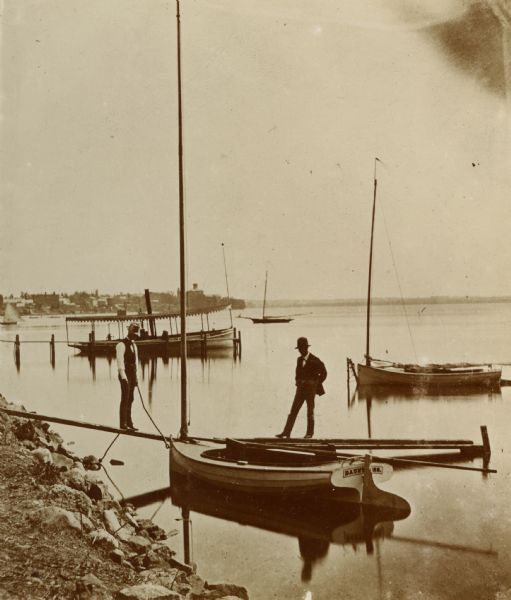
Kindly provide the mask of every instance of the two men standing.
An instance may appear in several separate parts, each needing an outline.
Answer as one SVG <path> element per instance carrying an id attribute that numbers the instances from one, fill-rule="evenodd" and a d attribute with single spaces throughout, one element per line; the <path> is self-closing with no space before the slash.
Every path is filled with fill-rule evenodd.
<path id="1" fill-rule="evenodd" d="M 283 431 L 275 436 L 279 438 L 289 438 L 299 411 L 303 404 L 307 403 L 307 428 L 305 438 L 312 438 L 314 434 L 314 411 L 315 395 L 324 395 L 323 381 L 326 379 L 327 373 L 325 366 L 319 358 L 308 351 L 310 346 L 306 337 L 300 337 L 297 341 L 297 348 L 301 356 L 298 357 L 295 375 L 296 389 L 294 400 Z"/>
<path id="2" fill-rule="evenodd" d="M 309 344 L 307 338 L 301 336 L 297 341 L 297 348 L 300 354 L 297 360 L 295 375 L 296 389 L 295 397 L 283 431 L 275 437 L 282 438 L 289 438 L 299 412 L 303 404 L 307 404 L 307 428 L 305 438 L 312 438 L 314 434 L 314 406 L 316 394 L 322 396 L 325 392 L 322 384 L 328 375 L 324 364 L 319 358 L 309 352 Z M 127 336 L 116 345 L 116 353 L 119 379 L 121 387 L 120 418 L 120 429 L 136 431 L 132 420 L 131 409 L 134 398 L 134 391 L 138 384 L 138 352 L 134 341 L 138 336 L 139 327 L 137 323 L 131 323 L 128 328 Z"/>

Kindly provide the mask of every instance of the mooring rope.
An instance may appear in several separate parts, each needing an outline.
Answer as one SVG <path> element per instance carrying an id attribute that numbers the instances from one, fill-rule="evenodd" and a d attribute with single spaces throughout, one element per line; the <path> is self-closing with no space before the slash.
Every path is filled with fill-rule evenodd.
<path id="1" fill-rule="evenodd" d="M 165 436 L 158 427 L 157 425 L 148 411 L 145 405 L 139 386 L 137 384 L 137 388 L 142 405 L 143 408 L 145 412 L 155 428 L 161 436 L 167 450 L 171 447 L 170 446 L 167 441 Z"/>
<path id="2" fill-rule="evenodd" d="M 101 458 L 99 459 L 99 463 L 102 463 L 109 451 L 115 442 L 116 442 L 120 435 L 120 433 L 117 433 L 113 440 L 108 446 L 105 452 Z"/>
<path id="3" fill-rule="evenodd" d="M 101 464 L 102 469 L 104 470 L 105 474 L 110 482 L 114 487 L 124 502 L 125 498 L 122 492 L 112 479 L 108 473 L 105 467 Z"/>

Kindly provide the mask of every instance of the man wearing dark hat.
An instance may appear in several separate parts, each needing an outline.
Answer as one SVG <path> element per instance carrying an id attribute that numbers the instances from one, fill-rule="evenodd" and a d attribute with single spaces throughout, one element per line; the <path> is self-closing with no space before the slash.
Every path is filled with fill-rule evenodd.
<path id="1" fill-rule="evenodd" d="M 131 409 L 134 397 L 134 391 L 138 384 L 137 368 L 138 362 L 138 357 L 137 348 L 134 341 L 138 337 L 139 325 L 136 323 L 131 323 L 128 327 L 127 336 L 116 345 L 116 353 L 118 369 L 118 374 L 121 387 L 120 418 L 120 429 L 136 430 L 133 424 L 131 414 Z"/>
<path id="2" fill-rule="evenodd" d="M 297 341 L 297 348 L 300 354 L 297 360 L 295 379 L 296 383 L 296 391 L 293 403 L 283 431 L 275 437 L 282 438 L 289 438 L 297 416 L 300 409 L 305 401 L 307 405 L 307 429 L 305 438 L 312 438 L 314 433 L 314 402 L 316 394 L 321 395 L 325 393 L 322 383 L 326 379 L 327 373 L 325 366 L 322 361 L 308 350 L 310 346 L 306 337 L 300 337 Z"/>

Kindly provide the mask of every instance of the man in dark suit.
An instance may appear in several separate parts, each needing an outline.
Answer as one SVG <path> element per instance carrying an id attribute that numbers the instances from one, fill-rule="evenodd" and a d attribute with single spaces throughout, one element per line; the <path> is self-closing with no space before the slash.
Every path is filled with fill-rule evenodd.
<path id="1" fill-rule="evenodd" d="M 312 438 L 314 433 L 314 402 L 316 394 L 321 395 L 325 393 L 322 383 L 326 379 L 327 373 L 325 366 L 322 361 L 307 350 L 310 346 L 306 337 L 300 337 L 297 341 L 297 348 L 300 354 L 297 360 L 296 373 L 295 372 L 296 391 L 293 403 L 283 432 L 275 436 L 281 438 L 289 438 L 297 416 L 300 409 L 305 402 L 307 405 L 307 429 L 305 438 Z"/>

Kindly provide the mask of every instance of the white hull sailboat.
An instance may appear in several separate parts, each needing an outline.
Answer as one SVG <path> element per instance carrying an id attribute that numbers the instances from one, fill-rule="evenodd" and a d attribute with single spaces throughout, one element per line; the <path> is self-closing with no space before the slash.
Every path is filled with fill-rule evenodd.
<path id="1" fill-rule="evenodd" d="M 253 457 L 248 460 L 237 460 L 229 455 L 229 444 L 192 440 L 186 441 L 172 440 L 172 471 L 182 475 L 192 473 L 198 479 L 225 489 L 267 493 L 302 492 L 334 489 L 356 490 L 362 499 L 365 469 L 364 457 L 342 458 L 335 457 L 317 461 L 310 461 L 314 456 L 314 451 L 283 449 L 269 445 L 260 450 L 258 458 Z M 368 467 L 374 481 L 385 482 L 391 478 L 393 470 L 390 464 L 372 463 Z"/>
<path id="2" fill-rule="evenodd" d="M 304 490 L 313 491 L 323 488 L 356 490 L 356 501 L 363 504 L 393 507 L 408 506 L 407 502 L 398 496 L 381 490 L 374 484 L 373 477 L 387 479 L 392 475 L 391 465 L 372 464 L 370 455 L 353 457 L 353 461 L 349 464 L 335 452 L 310 452 L 278 447 L 277 443 L 259 444 L 246 444 L 237 440 L 225 440 L 221 443 L 195 439 L 188 432 L 186 294 L 184 175 L 183 177 L 183 128 L 181 82 L 181 48 L 180 0 L 176 0 L 177 36 L 178 141 L 179 213 L 181 360 L 180 366 L 181 410 L 181 424 L 179 438 L 170 440 L 170 475 L 174 472 L 209 483 L 233 489 L 267 492 Z"/>
<path id="3" fill-rule="evenodd" d="M 501 376 L 501 367 L 490 364 L 457 363 L 441 364 L 406 364 L 376 359 L 371 356 L 370 351 L 371 282 L 372 278 L 373 247 L 377 184 L 376 171 L 376 164 L 379 159 L 375 158 L 374 186 L 370 244 L 367 303 L 366 328 L 366 343 L 365 364 L 357 364 L 357 385 L 375 385 L 392 386 L 410 389 L 419 392 L 429 389 L 441 389 L 465 387 L 470 388 L 489 388 L 498 387 Z"/>

